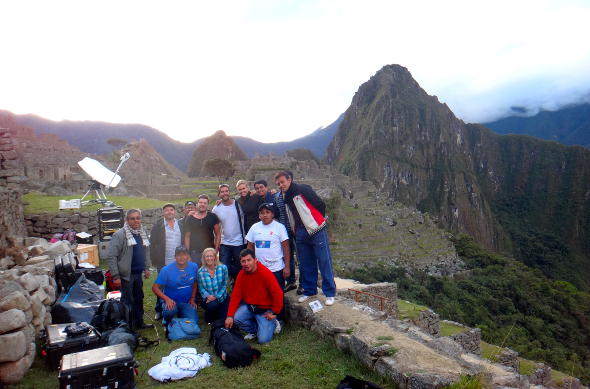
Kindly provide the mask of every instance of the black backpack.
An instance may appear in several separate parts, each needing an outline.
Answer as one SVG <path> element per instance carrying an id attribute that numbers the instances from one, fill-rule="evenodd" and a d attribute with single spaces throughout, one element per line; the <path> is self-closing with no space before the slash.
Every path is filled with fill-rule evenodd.
<path id="1" fill-rule="evenodd" d="M 209 344 L 213 343 L 215 353 L 221 358 L 223 362 L 228 368 L 245 367 L 250 365 L 254 359 L 258 359 L 262 355 L 260 351 L 250 346 L 243 338 L 242 334 L 235 324 L 232 328 L 226 329 L 224 326 L 224 319 L 219 319 L 212 323 Z"/>
<path id="2" fill-rule="evenodd" d="M 122 323 L 126 323 L 131 327 L 129 311 L 128 312 L 127 306 L 117 299 L 106 299 L 101 303 L 92 320 L 91 325 L 101 332 L 104 332 L 117 327 Z"/>
<path id="3" fill-rule="evenodd" d="M 104 346 L 110 346 L 118 344 L 124 343 L 128 344 L 131 350 L 135 351 L 138 346 L 139 340 L 138 334 L 131 330 L 127 324 L 121 321 L 118 326 L 113 329 L 108 330 L 102 333 L 101 339 Z"/>

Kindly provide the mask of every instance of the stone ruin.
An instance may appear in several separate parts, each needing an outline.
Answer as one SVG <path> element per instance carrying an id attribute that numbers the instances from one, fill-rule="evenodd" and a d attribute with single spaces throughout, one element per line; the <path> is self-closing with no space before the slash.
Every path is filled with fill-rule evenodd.
<path id="1" fill-rule="evenodd" d="M 13 240 L 10 247 L 2 249 L 3 253 L 0 263 L 0 384 L 14 384 L 20 381 L 33 362 L 36 354 L 36 340 L 44 328 L 51 323 L 50 306 L 56 301 L 56 290 L 54 258 L 59 255 L 63 255 L 70 251 L 69 243 L 60 241 L 50 245 L 45 239 L 27 238 L 23 240 L 27 247 L 20 246 Z"/>
<path id="2" fill-rule="evenodd" d="M 454 322 L 450 324 L 464 327 L 465 331 L 449 336 L 440 336 L 440 321 L 437 314 L 427 309 L 415 319 L 399 320 L 396 307 L 397 295 L 397 285 L 392 283 L 384 283 L 365 285 L 355 283 L 350 285 L 348 280 L 337 280 L 337 304 L 314 313 L 307 303 L 298 303 L 296 294 L 292 292 L 286 293 L 286 308 L 288 320 L 293 324 L 305 327 L 332 341 L 341 351 L 349 353 L 370 369 L 390 379 L 399 388 L 442 388 L 455 382 L 462 376 L 481 376 L 484 386 L 524 388 L 539 387 L 557 387 L 551 380 L 551 369 L 540 364 L 529 377 L 518 373 L 518 353 L 506 348 L 492 361 L 480 357 L 481 331 Z M 568 388 L 581 388 L 580 380 L 568 378 L 563 384 Z"/>

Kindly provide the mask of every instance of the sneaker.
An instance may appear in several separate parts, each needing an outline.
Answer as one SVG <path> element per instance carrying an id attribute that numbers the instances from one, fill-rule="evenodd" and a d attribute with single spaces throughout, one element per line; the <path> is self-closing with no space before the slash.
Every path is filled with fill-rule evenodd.
<path id="1" fill-rule="evenodd" d="M 298 302 L 301 303 L 306 301 L 312 297 L 314 296 L 301 295 L 303 296 L 299 297 Z"/>
<path id="2" fill-rule="evenodd" d="M 282 327 L 280 321 L 279 321 L 276 319 L 275 318 L 276 324 L 276 328 L 275 326 L 274 334 L 279 334 L 281 331 Z"/>
<path id="3" fill-rule="evenodd" d="M 293 290 L 297 289 L 297 285 L 293 282 L 289 283 L 288 283 L 285 288 L 285 293 L 290 291 Z"/>
<path id="4" fill-rule="evenodd" d="M 334 297 L 327 297 L 325 301 L 325 305 L 328 306 L 334 305 L 335 301 Z"/>
<path id="5" fill-rule="evenodd" d="M 251 340 L 256 339 L 257 335 L 252 333 L 249 333 L 244 336 L 244 340 Z"/>

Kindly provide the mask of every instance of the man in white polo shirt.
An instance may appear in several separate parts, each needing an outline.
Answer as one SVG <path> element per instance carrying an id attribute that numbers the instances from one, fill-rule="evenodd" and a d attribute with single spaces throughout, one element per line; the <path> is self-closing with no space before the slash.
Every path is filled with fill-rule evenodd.
<path id="1" fill-rule="evenodd" d="M 246 237 L 248 248 L 255 251 L 256 258 L 274 274 L 281 288 L 284 289 L 285 279 L 289 277 L 290 273 L 289 261 L 290 257 L 289 248 L 289 237 L 286 229 L 284 225 L 274 220 L 274 204 L 264 203 L 258 207 L 259 217 L 261 221 L 254 224 L 247 233 Z"/>

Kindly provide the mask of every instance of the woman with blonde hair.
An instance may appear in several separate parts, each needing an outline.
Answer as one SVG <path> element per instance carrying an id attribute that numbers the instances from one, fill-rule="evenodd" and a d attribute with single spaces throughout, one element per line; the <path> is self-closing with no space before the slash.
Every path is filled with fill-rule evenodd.
<path id="1" fill-rule="evenodd" d="M 205 319 L 208 324 L 218 319 L 225 319 L 227 313 L 229 301 L 227 290 L 228 280 L 228 270 L 226 265 L 220 263 L 216 250 L 212 248 L 206 248 L 202 254 L 202 265 L 199 269 L 198 274 L 198 288 L 202 298 L 201 305 L 205 312 Z"/>

